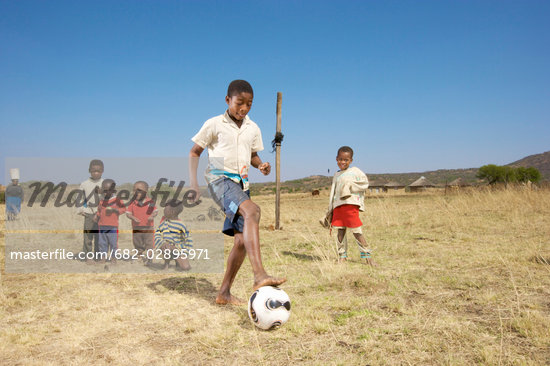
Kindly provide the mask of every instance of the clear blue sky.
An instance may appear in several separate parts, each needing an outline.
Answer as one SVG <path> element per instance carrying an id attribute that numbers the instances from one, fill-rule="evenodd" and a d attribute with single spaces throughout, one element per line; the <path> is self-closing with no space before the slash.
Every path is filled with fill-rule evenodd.
<path id="1" fill-rule="evenodd" d="M 5 181 L 5 157 L 91 157 L 188 156 L 192 137 L 206 119 L 224 112 L 227 83 L 238 78 L 249 80 L 255 89 L 255 101 L 249 116 L 260 125 L 266 150 L 260 156 L 274 165 L 275 157 L 267 147 L 274 135 L 276 91 L 283 92 L 283 131 L 282 176 L 284 180 L 337 171 L 335 157 L 338 146 L 349 145 L 355 149 L 355 164 L 368 173 L 417 172 L 437 169 L 478 167 L 487 163 L 504 164 L 550 149 L 550 1 L 140 1 L 1 1 L 0 6 L 0 63 L 1 181 Z M 82 167 L 83 180 L 87 174 L 87 167 Z"/>

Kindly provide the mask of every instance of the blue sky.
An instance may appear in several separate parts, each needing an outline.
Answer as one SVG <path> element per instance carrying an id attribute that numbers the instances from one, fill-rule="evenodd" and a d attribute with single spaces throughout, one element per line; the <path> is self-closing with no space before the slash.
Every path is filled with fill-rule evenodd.
<path id="1" fill-rule="evenodd" d="M 259 155 L 274 166 L 275 158 L 268 146 L 275 132 L 275 106 L 277 90 L 283 92 L 283 125 L 282 174 L 283 180 L 336 171 L 336 148 L 347 144 L 355 149 L 355 164 L 368 173 L 420 172 L 437 169 L 478 167 L 488 163 L 505 164 L 550 149 L 550 1 L 162 1 L 1 1 L 0 6 L 0 120 L 2 127 L 0 146 L 0 180 L 5 182 L 6 157 L 186 157 L 192 145 L 190 140 L 206 119 L 224 112 L 226 87 L 232 79 L 246 79 L 255 87 L 255 101 L 249 116 L 260 125 L 266 150 Z M 275 180 L 274 172 L 267 178 L 251 173 L 252 181 Z M 83 180 L 87 175 L 87 167 L 82 167 Z"/>

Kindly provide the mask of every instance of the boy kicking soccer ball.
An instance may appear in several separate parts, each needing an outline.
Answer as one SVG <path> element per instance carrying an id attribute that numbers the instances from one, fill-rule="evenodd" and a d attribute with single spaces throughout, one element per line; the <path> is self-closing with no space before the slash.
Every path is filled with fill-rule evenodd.
<path id="1" fill-rule="evenodd" d="M 248 177 L 250 165 L 260 170 L 264 175 L 268 175 L 271 169 L 270 164 L 261 160 L 257 153 L 264 149 L 259 127 L 247 115 L 252 106 L 253 92 L 251 85 L 243 80 L 236 80 L 230 83 L 225 100 L 228 106 L 225 113 L 206 121 L 200 130 L 191 140 L 195 143 L 189 154 L 191 189 L 196 192 L 195 201 L 200 194 L 197 177 L 198 160 L 203 150 L 208 149 L 209 165 L 205 175 L 213 198 L 223 210 L 226 216 L 223 230 L 224 234 L 234 237 L 234 244 L 228 258 L 226 271 L 216 300 L 216 304 L 245 304 L 243 300 L 237 298 L 230 293 L 231 286 L 247 254 L 251 264 L 254 277 L 253 289 L 255 290 L 263 286 L 278 286 L 287 279 L 269 276 L 264 269 L 261 257 L 259 231 L 260 207 L 250 199 Z"/>

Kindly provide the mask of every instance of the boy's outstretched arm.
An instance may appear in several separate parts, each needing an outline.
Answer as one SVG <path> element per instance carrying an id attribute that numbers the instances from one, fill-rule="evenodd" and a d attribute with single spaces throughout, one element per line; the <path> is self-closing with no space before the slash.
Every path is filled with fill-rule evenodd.
<path id="1" fill-rule="evenodd" d="M 354 180 L 350 182 L 349 183 L 349 189 L 350 193 L 361 193 L 367 191 L 367 190 L 369 186 L 369 182 L 367 177 L 365 173 L 360 172 L 363 174 L 356 175 Z"/>
<path id="2" fill-rule="evenodd" d="M 251 165 L 254 167 L 259 169 L 262 173 L 262 174 L 266 175 L 270 174 L 271 168 L 270 163 L 268 162 L 262 163 L 261 159 L 255 151 L 251 155 Z"/>
<path id="3" fill-rule="evenodd" d="M 126 212 L 126 217 L 127 217 L 131 220 L 135 222 L 137 224 L 141 223 L 140 222 L 140 220 L 138 218 L 131 214 L 131 212 L 127 211 Z"/>
<path id="4" fill-rule="evenodd" d="M 197 172 L 199 161 L 200 156 L 204 150 L 201 146 L 195 143 L 191 149 L 189 155 L 189 167 L 190 185 L 190 189 L 196 192 L 195 198 L 192 198 L 192 202 L 196 202 L 200 197 L 200 193 L 198 181 L 197 176 Z"/>

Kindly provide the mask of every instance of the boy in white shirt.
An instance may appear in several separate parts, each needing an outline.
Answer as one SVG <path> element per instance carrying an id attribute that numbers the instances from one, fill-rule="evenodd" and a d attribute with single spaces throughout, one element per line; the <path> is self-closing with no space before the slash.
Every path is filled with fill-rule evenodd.
<path id="1" fill-rule="evenodd" d="M 259 232 L 260 208 L 250 199 L 248 177 L 249 165 L 257 168 L 265 175 L 269 174 L 271 168 L 269 162 L 263 163 L 257 152 L 263 150 L 263 144 L 259 127 L 247 115 L 251 108 L 253 99 L 253 90 L 249 83 L 243 80 L 236 80 L 230 83 L 225 100 L 229 108 L 224 114 L 207 120 L 199 131 L 191 140 L 195 143 L 190 152 L 190 188 L 196 192 L 195 202 L 200 195 L 197 177 L 198 160 L 204 149 L 208 149 L 209 165 L 205 174 L 211 195 L 224 211 L 226 216 L 223 231 L 226 235 L 234 236 L 234 245 L 228 257 L 226 271 L 216 300 L 218 304 L 244 305 L 244 301 L 233 296 L 230 291 L 234 279 L 247 253 L 251 264 L 254 276 L 253 290 L 265 286 L 277 286 L 285 282 L 286 278 L 277 278 L 269 276 L 264 269 L 261 258 Z"/>
<path id="2" fill-rule="evenodd" d="M 102 175 L 104 171 L 104 165 L 102 161 L 94 158 L 89 165 L 89 169 L 90 177 L 85 181 L 81 183 L 80 188 L 82 190 L 84 197 L 84 205 L 78 209 L 78 214 L 84 216 L 83 237 L 83 247 L 82 251 L 87 264 L 91 264 L 94 263 L 94 259 L 97 259 L 96 254 L 99 250 L 98 235 L 98 224 L 94 219 L 96 215 L 99 202 L 99 191 L 103 182 Z M 88 254 L 89 253 L 94 253 L 94 255 Z"/>

